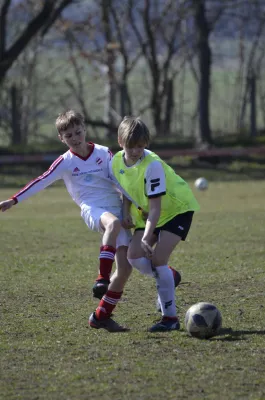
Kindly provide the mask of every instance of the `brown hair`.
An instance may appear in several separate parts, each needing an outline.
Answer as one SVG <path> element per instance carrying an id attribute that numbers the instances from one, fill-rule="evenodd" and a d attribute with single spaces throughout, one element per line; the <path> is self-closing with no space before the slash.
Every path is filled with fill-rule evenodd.
<path id="1" fill-rule="evenodd" d="M 139 143 L 143 143 L 143 145 L 148 146 L 150 141 L 150 134 L 149 130 L 143 121 L 138 117 L 125 116 L 123 119 L 118 128 L 118 139 L 122 146 L 129 147 L 133 147 Z"/>
<path id="2" fill-rule="evenodd" d="M 85 126 L 83 116 L 79 113 L 73 110 L 69 110 L 65 112 L 60 114 L 59 114 L 55 122 L 55 125 L 59 134 L 62 134 L 62 132 L 75 125 L 80 125 Z"/>

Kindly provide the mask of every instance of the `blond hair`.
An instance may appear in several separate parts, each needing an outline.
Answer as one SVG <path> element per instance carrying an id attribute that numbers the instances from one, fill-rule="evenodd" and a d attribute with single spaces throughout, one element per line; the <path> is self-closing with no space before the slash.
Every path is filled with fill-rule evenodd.
<path id="1" fill-rule="evenodd" d="M 144 146 L 148 146 L 150 141 L 150 134 L 149 130 L 143 121 L 138 117 L 125 116 L 123 119 L 118 128 L 118 139 L 121 145 L 127 147 L 133 147 L 141 142 Z"/>
<path id="2" fill-rule="evenodd" d="M 72 127 L 75 125 L 80 125 L 85 126 L 84 120 L 83 116 L 79 113 L 73 110 L 69 110 L 65 112 L 60 114 L 59 114 L 55 122 L 55 125 L 59 134 L 66 130 L 70 127 Z"/>

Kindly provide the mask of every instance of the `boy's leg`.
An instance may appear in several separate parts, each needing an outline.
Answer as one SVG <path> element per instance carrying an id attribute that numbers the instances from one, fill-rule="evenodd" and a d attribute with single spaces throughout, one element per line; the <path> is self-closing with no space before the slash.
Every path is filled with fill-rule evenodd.
<path id="1" fill-rule="evenodd" d="M 113 207 L 110 211 L 99 207 L 91 207 L 85 204 L 81 207 L 81 215 L 89 229 L 93 231 L 100 232 L 103 236 L 100 249 L 99 262 L 99 272 L 98 277 L 93 287 L 93 293 L 95 297 L 100 298 L 106 293 L 110 279 L 110 276 L 116 252 L 116 240 L 121 228 L 121 224 L 118 217 L 121 212 L 120 207 Z"/>
<path id="2" fill-rule="evenodd" d="M 149 260 L 145 258 L 145 254 L 141 246 L 141 241 L 143 234 L 143 230 L 137 230 L 134 234 L 128 250 L 128 259 L 131 259 L 131 264 L 143 274 L 152 275 L 152 271 L 151 264 Z M 170 265 L 169 268 L 172 272 L 174 278 L 175 286 L 176 287 L 178 286 L 181 280 L 181 276 L 179 272 L 172 267 Z M 154 233 L 152 240 L 152 245 L 157 245 L 158 241 L 158 237 Z"/>
<path id="3" fill-rule="evenodd" d="M 181 275 L 177 270 L 170 266 L 167 267 L 172 271 L 174 281 L 174 285 L 176 289 L 177 288 L 181 281 Z M 161 306 L 159 295 L 158 295 L 156 303 L 156 307 L 158 312 L 160 312 L 162 311 Z"/>
<path id="4" fill-rule="evenodd" d="M 154 276 L 154 270 L 152 267 L 151 261 L 145 257 L 144 251 L 141 247 L 141 241 L 143 234 L 143 230 L 139 230 L 134 233 L 133 239 L 130 244 L 128 252 L 128 257 L 129 261 L 133 267 L 143 274 L 147 275 Z M 169 266 L 168 267 L 173 275 L 174 284 L 175 289 L 181 281 L 181 277 L 180 273 L 173 268 Z M 161 311 L 160 299 L 157 302 L 157 311 Z M 158 243 L 156 234 L 153 237 L 152 244 Z"/>
<path id="5" fill-rule="evenodd" d="M 179 322 L 177 317 L 175 299 L 175 285 L 172 272 L 168 267 L 168 260 L 172 252 L 181 239 L 179 236 L 169 232 L 161 232 L 159 240 L 156 245 L 151 264 L 151 261 L 144 257 L 144 252 L 141 247 L 141 240 L 143 235 L 143 231 L 136 231 L 129 247 L 128 254 L 128 258 L 133 266 L 142 272 L 147 271 L 148 263 L 150 267 L 149 271 L 155 269 L 155 277 L 157 285 L 158 294 L 161 302 L 162 314 L 162 320 L 150 329 L 151 332 L 174 330 L 179 329 Z"/>
<path id="6" fill-rule="evenodd" d="M 180 240 L 175 238 L 177 237 L 181 238 L 184 242 L 188 234 L 191 226 L 194 213 L 193 211 L 188 211 L 188 212 L 181 214 L 176 215 L 173 219 L 169 221 L 160 229 L 160 233 L 159 237 L 162 238 L 162 242 L 157 248 L 157 253 L 155 254 L 157 265 L 162 264 L 165 260 L 158 259 L 162 255 L 171 254 L 175 246 Z M 180 284 L 181 277 L 178 273 L 173 271 L 174 278 L 176 287 L 179 282 Z M 159 296 L 158 297 L 157 306 L 157 310 L 161 312 L 161 308 Z M 165 246 L 169 246 L 168 248 Z"/>
<path id="7" fill-rule="evenodd" d="M 95 283 L 93 287 L 93 293 L 94 297 L 101 299 L 106 292 L 110 281 L 110 277 L 115 256 L 116 250 L 116 241 L 119 234 L 121 228 L 121 224 L 119 220 L 116 216 L 108 212 L 106 212 L 100 216 L 100 225 L 103 231 L 104 231 L 102 240 L 102 244 L 100 248 L 99 263 L 99 273 Z"/>
<path id="8" fill-rule="evenodd" d="M 179 323 L 177 315 L 175 300 L 175 285 L 173 275 L 168 266 L 168 261 L 170 256 L 174 249 L 180 241 L 181 237 L 173 233 L 166 231 L 160 231 L 160 239 L 155 249 L 152 259 L 153 267 L 155 267 L 157 272 L 156 277 L 157 287 L 160 303 L 161 305 L 162 317 L 161 321 L 150 328 L 151 332 L 175 330 L 179 329 Z"/>
<path id="9" fill-rule="evenodd" d="M 102 328 L 107 330 L 111 332 L 116 332 L 128 330 L 121 326 L 111 319 L 110 317 L 113 311 L 121 297 L 123 292 L 123 289 L 131 273 L 132 268 L 127 259 L 127 246 L 119 246 L 116 253 L 116 271 L 112 278 L 106 293 L 102 298 L 95 312 L 90 315 L 89 322 L 90 326 L 97 329 Z"/>

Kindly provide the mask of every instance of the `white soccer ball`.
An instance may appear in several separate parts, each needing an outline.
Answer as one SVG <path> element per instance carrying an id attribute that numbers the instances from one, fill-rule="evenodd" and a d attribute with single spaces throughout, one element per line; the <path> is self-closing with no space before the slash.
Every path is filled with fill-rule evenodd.
<path id="1" fill-rule="evenodd" d="M 189 335 L 198 338 L 203 339 L 207 339 L 217 335 L 222 325 L 222 316 L 220 312 L 216 306 L 210 303 L 206 302 L 200 302 L 191 306 L 186 313 L 185 318 L 185 327 Z"/>
<path id="2" fill-rule="evenodd" d="M 208 187 L 208 183 L 207 179 L 203 178 L 205 177 L 201 177 L 197 179 L 196 179 L 194 184 L 197 189 L 200 190 L 206 190 Z"/>

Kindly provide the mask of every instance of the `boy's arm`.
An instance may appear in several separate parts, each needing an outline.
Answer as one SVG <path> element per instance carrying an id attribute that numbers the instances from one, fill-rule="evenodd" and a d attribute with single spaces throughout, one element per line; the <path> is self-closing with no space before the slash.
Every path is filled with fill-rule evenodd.
<path id="1" fill-rule="evenodd" d="M 160 217 L 161 211 L 162 196 L 166 194 L 166 182 L 165 173 L 162 165 L 160 161 L 154 161 L 148 165 L 145 175 L 145 192 L 149 199 L 149 210 L 148 215 L 146 220 L 146 224 L 144 234 L 142 240 L 142 247 L 146 253 L 147 257 L 151 257 L 153 253 L 153 250 L 151 246 L 151 239 Z"/>
<path id="2" fill-rule="evenodd" d="M 64 158 L 60 156 L 49 168 L 45 173 L 35 179 L 31 181 L 23 188 L 9 199 L 4 201 L 0 203 L 0 208 L 3 212 L 9 209 L 14 205 L 24 200 L 42 190 L 54 182 L 62 177 L 62 173 L 64 169 L 64 165 L 63 164 Z"/>
<path id="3" fill-rule="evenodd" d="M 125 229 L 129 229 L 134 227 L 133 221 L 130 212 L 131 202 L 126 196 L 122 195 L 122 205 L 123 203 L 122 210 L 122 217 L 123 215 L 122 225 Z"/>
<path id="4" fill-rule="evenodd" d="M 147 256 L 147 257 L 151 257 L 153 253 L 153 249 L 151 245 L 151 240 L 158 221 L 160 217 L 161 209 L 161 196 L 153 198 L 149 198 L 149 212 L 147 217 L 145 229 L 141 244 Z"/>

